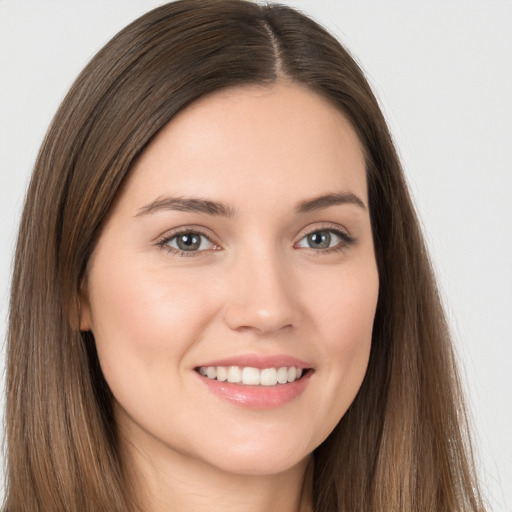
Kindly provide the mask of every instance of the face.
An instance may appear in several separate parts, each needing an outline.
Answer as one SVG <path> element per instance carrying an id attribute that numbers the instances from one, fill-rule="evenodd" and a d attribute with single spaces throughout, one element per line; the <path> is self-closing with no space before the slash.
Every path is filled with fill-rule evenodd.
<path id="1" fill-rule="evenodd" d="M 197 102 L 179 114 L 158 135 L 140 157 L 108 217 L 89 266 L 82 307 L 81 329 L 93 331 L 102 370 L 115 398 L 114 408 L 122 439 L 154 465 L 180 460 L 240 474 L 273 474 L 295 467 L 329 435 L 354 399 L 366 371 L 378 292 L 378 280 L 368 207 L 364 159 L 358 138 L 346 119 L 322 98 L 299 85 L 283 83 L 268 88 L 246 87 L 219 92 Z"/>

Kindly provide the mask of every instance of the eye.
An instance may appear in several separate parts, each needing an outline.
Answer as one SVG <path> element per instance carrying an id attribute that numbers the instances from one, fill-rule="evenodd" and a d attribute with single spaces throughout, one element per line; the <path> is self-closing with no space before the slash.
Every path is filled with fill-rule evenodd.
<path id="1" fill-rule="evenodd" d="M 192 231 L 188 231 L 179 233 L 167 238 L 160 243 L 161 246 L 177 252 L 196 252 L 215 249 L 216 247 L 214 243 L 206 236 L 200 233 Z"/>
<path id="2" fill-rule="evenodd" d="M 332 229 L 322 229 L 311 232 L 304 237 L 294 246 L 300 248 L 307 248 L 317 250 L 340 249 L 347 245 L 354 243 L 354 239 L 348 235 L 340 231 Z"/>

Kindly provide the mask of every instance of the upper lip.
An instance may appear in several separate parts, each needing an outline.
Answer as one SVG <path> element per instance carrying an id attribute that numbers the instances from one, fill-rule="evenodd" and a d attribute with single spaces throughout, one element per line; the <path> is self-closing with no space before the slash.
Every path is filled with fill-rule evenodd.
<path id="1" fill-rule="evenodd" d="M 214 360 L 203 363 L 196 367 L 211 367 L 218 366 L 227 367 L 232 366 L 247 367 L 251 367 L 259 369 L 269 368 L 292 367 L 306 369 L 311 368 L 311 364 L 292 356 L 282 354 L 276 355 L 242 354 L 243 355 L 234 356 L 227 358 Z"/>

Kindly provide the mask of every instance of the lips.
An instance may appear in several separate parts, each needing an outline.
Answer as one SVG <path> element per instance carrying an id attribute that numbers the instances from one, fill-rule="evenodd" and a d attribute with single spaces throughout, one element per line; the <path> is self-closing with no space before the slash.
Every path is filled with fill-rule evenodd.
<path id="1" fill-rule="evenodd" d="M 272 356 L 244 355 L 238 357 L 207 362 L 195 368 L 195 372 L 208 390 L 217 396 L 240 406 L 261 409 L 279 407 L 295 399 L 304 391 L 313 372 L 313 368 L 307 362 L 288 356 L 282 355 Z"/>

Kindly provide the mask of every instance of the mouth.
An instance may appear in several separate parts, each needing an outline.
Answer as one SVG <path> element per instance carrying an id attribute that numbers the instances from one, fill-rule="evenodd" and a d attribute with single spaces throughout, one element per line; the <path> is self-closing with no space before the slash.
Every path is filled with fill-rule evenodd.
<path id="1" fill-rule="evenodd" d="M 194 368 L 194 372 L 205 389 L 218 397 L 235 405 L 253 409 L 274 409 L 296 400 L 305 392 L 315 370 L 309 363 L 286 354 L 267 355 L 255 354 L 241 354 L 227 358 L 205 362 Z"/>
<path id="2" fill-rule="evenodd" d="M 276 367 L 258 368 L 247 366 L 203 366 L 195 368 L 195 371 L 205 378 L 215 381 L 236 384 L 243 386 L 272 387 L 280 386 L 293 383 L 303 378 L 311 372 L 311 368 L 305 368 L 294 366 L 284 366 Z"/>

